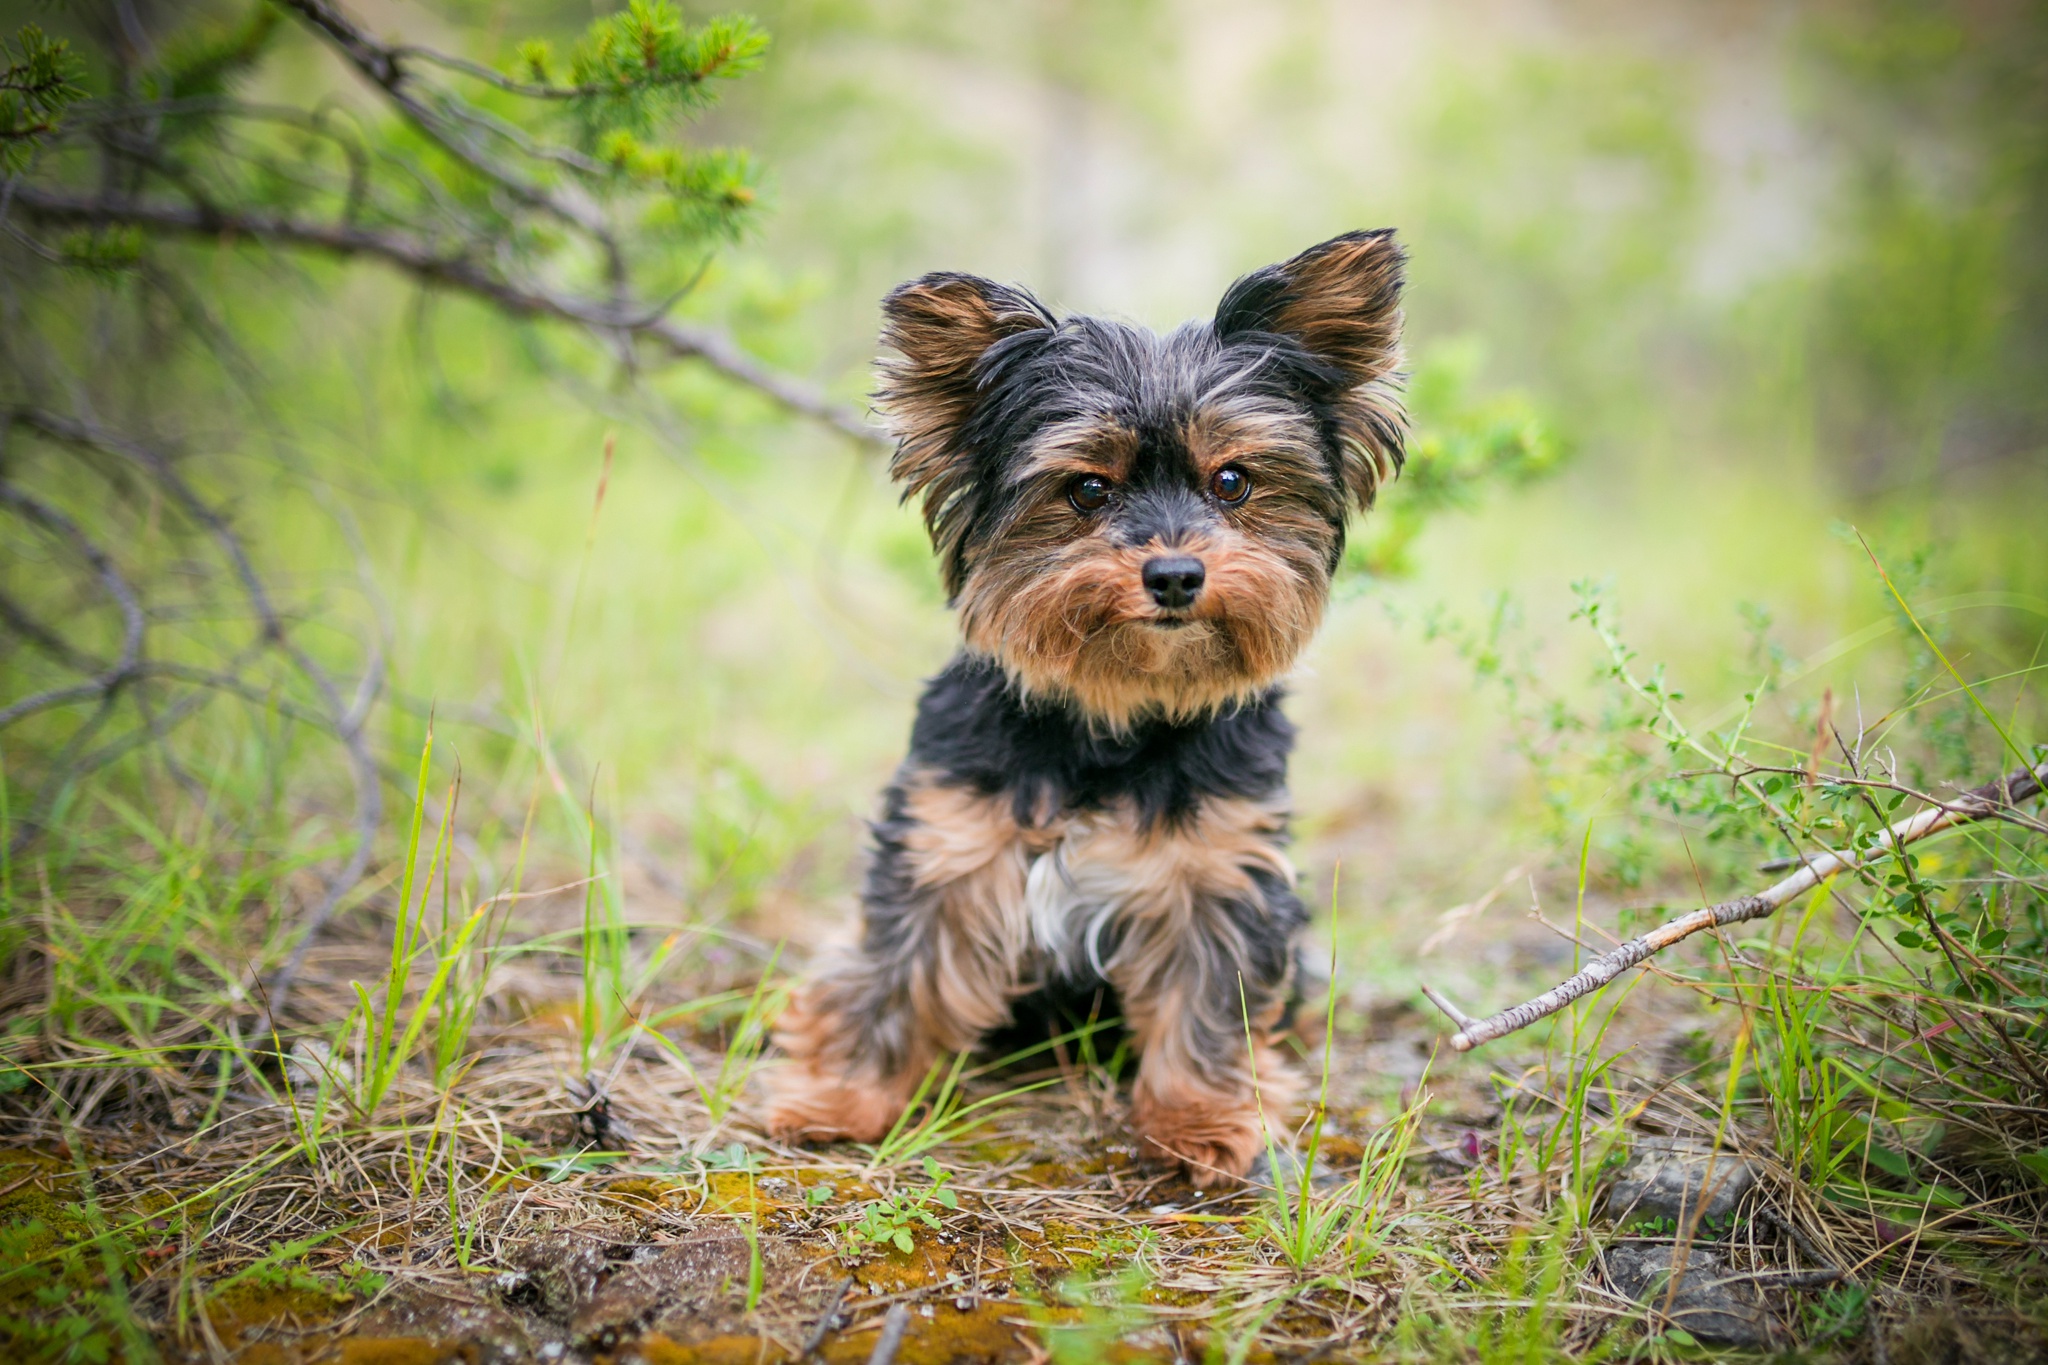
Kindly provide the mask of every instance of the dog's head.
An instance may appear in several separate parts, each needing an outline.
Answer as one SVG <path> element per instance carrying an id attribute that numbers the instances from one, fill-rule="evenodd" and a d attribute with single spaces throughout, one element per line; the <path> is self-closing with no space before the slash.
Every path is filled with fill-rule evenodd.
<path id="1" fill-rule="evenodd" d="M 1025 695 L 1062 698 L 1116 730 L 1146 716 L 1187 719 L 1257 696 L 1291 666 L 1319 623 L 1353 503 L 1364 509 L 1402 463 L 1405 418 L 1397 396 L 1403 254 L 1391 231 L 1349 233 L 1237 281 L 1212 318 L 1163 335 L 1096 317 L 1057 318 L 1027 293 L 968 275 L 932 274 L 898 288 L 884 301 L 885 339 L 901 356 L 884 364 L 878 399 L 900 444 L 891 470 L 922 507 L 970 648 L 996 660 Z"/>

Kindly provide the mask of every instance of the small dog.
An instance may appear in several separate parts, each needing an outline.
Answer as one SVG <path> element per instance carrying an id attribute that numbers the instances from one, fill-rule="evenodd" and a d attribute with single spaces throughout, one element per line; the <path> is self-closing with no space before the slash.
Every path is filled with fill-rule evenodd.
<path id="1" fill-rule="evenodd" d="M 786 1009 L 774 1036 L 791 1060 L 774 1079 L 769 1129 L 783 1138 L 876 1140 L 892 1126 L 937 1058 L 973 1047 L 1034 990 L 1063 983 L 1112 990 L 1140 1059 L 1130 1120 L 1146 1149 L 1175 1160 L 1204 1188 L 1246 1175 L 1266 1138 L 1259 1108 L 1281 1109 L 1296 1087 L 1273 1047 L 1297 980 L 1296 940 L 1307 919 L 1287 854 L 1286 764 L 1294 736 L 1277 685 L 1319 624 L 1353 504 L 1363 511 L 1403 461 L 1406 418 L 1398 395 L 1403 251 L 1388 230 L 1345 234 L 1234 283 L 1209 321 L 1162 335 L 1102 318 L 1056 317 L 1028 293 L 963 274 L 931 273 L 886 298 L 884 340 L 901 358 L 884 364 L 877 400 L 899 442 L 891 473 L 922 506 L 965 647 L 923 692 L 905 761 L 881 801 L 858 944 L 827 960 Z"/>

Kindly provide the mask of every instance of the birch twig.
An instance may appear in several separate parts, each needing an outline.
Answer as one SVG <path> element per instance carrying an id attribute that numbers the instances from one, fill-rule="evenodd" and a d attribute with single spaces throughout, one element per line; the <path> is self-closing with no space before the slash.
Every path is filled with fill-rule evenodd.
<path id="1" fill-rule="evenodd" d="M 1660 951 L 1705 930 L 1764 917 L 1833 876 L 1946 829 L 2000 814 L 2004 809 L 2039 795 L 2048 779 L 2048 762 L 2029 769 L 2022 769 L 1923 810 L 1885 830 L 1865 853 L 1841 851 L 1813 855 L 1793 874 L 1760 893 L 1699 909 L 1667 922 L 1597 958 L 1558 986 L 1524 1003 L 1481 1020 L 1471 1020 L 1437 992 L 1425 986 L 1424 993 L 1460 1027 L 1449 1043 L 1460 1053 L 1523 1029 L 1602 987 Z"/>

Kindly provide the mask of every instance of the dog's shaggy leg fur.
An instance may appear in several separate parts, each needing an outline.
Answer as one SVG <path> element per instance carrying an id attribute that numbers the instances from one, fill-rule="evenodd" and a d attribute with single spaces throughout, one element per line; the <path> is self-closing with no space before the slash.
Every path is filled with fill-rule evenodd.
<path id="1" fill-rule="evenodd" d="M 1029 936 L 1024 906 L 1027 848 L 1006 800 L 987 798 L 911 770 L 887 793 L 864 901 L 863 933 L 858 946 L 838 954 L 786 1009 L 774 1036 L 792 1061 L 771 1079 L 770 1131 L 786 1139 L 875 1141 L 888 1131 L 931 1066 L 944 1054 L 972 1049 L 985 1032 L 1008 1018 Z"/>
<path id="2" fill-rule="evenodd" d="M 1068 854 L 1082 888 L 1114 889 L 1121 909 L 1113 921 L 1116 946 L 1104 965 L 1141 1058 L 1131 1113 L 1132 1124 L 1149 1151 L 1179 1161 L 1197 1186 L 1209 1187 L 1244 1175 L 1267 1140 L 1260 1113 L 1279 1121 L 1295 1098 L 1298 1082 L 1271 1043 L 1293 986 L 1295 937 L 1306 920 L 1281 843 L 1286 825 L 1281 811 L 1266 803 L 1224 799 L 1203 802 L 1191 820 L 1149 827 L 1126 818 L 1104 824 L 1093 836 L 1075 839 Z"/>

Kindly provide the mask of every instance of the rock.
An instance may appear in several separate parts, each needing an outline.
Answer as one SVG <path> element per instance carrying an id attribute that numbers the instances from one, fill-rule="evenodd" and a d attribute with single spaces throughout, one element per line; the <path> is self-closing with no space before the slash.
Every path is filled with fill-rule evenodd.
<path id="1" fill-rule="evenodd" d="M 566 1325 L 594 1297 L 617 1259 L 604 1242 L 568 1233 L 554 1233 L 523 1244 L 511 1256 L 517 1273 L 497 1277 L 493 1287 L 504 1302 L 552 1323 Z"/>
<path id="2" fill-rule="evenodd" d="M 618 1343 L 651 1328 L 680 1334 L 737 1313 L 744 1301 L 750 1266 L 749 1244 L 738 1234 L 698 1234 L 687 1241 L 640 1249 L 640 1254 L 616 1264 L 597 1292 L 576 1311 L 570 1324 L 572 1338 L 593 1351 L 612 1351 Z"/>
<path id="3" fill-rule="evenodd" d="M 353 1072 L 347 1060 L 335 1056 L 326 1042 L 314 1039 L 300 1039 L 294 1043 L 283 1067 L 285 1083 L 294 1092 L 303 1095 L 314 1095 L 324 1090 L 345 1091 L 353 1087 Z"/>
<path id="4" fill-rule="evenodd" d="M 1639 1140 L 1628 1164 L 1608 1192 L 1607 1209 L 1617 1221 L 1661 1219 L 1679 1226 L 1694 1218 L 1715 1222 L 1727 1219 L 1756 1182 L 1756 1170 L 1747 1160 L 1725 1149 L 1715 1152 L 1710 1145 L 1683 1139 L 1652 1137 Z"/>
<path id="5" fill-rule="evenodd" d="M 354 1356 L 363 1360 L 421 1362 L 459 1359 L 486 1365 L 526 1361 L 534 1356 L 535 1340 L 515 1315 L 489 1299 L 427 1285 L 405 1285 L 377 1304 L 355 1324 L 351 1337 Z M 367 1343 L 383 1343 L 384 1353 L 371 1352 Z"/>
<path id="6" fill-rule="evenodd" d="M 1605 1257 L 1606 1274 L 1612 1289 L 1651 1308 L 1653 1325 L 1683 1329 L 1703 1344 L 1758 1349 L 1770 1347 L 1778 1334 L 1762 1291 L 1755 1281 L 1733 1272 L 1721 1252 L 1696 1244 L 1683 1249 L 1643 1242 L 1623 1242 L 1609 1248 Z M 1672 1289 L 1674 1258 L 1678 1261 L 1676 1288 Z"/>

